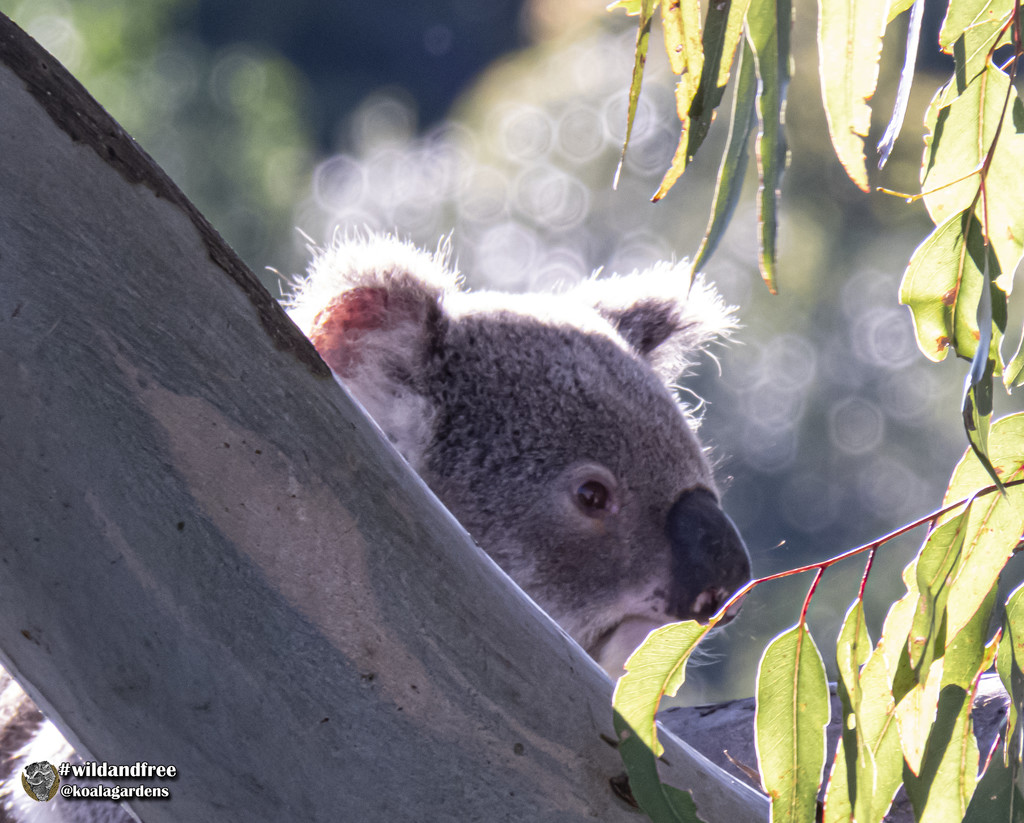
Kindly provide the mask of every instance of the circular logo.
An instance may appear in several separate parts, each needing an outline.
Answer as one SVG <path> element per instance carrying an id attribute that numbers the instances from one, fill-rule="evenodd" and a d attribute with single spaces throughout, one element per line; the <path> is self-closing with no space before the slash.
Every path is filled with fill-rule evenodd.
<path id="1" fill-rule="evenodd" d="M 57 792 L 60 782 L 59 776 L 53 765 L 46 761 L 39 761 L 25 766 L 22 771 L 22 785 L 27 794 L 35 800 L 42 802 L 50 801 Z"/>

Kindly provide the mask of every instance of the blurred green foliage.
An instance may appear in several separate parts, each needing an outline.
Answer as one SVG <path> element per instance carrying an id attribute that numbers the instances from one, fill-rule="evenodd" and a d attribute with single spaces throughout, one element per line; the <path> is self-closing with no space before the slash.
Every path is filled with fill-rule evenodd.
<path id="1" fill-rule="evenodd" d="M 305 107 L 306 80 L 294 67 L 269 48 L 243 44 L 215 50 L 179 29 L 180 16 L 195 3 L 187 0 L 0 0 L 0 11 L 10 17 L 66 65 L 83 84 L 168 173 L 258 274 L 273 262 L 289 270 L 301 264 L 303 247 L 294 229 L 293 208 L 306 189 L 314 158 L 314 147 Z M 276 278 L 268 275 L 263 279 L 277 292 Z"/>

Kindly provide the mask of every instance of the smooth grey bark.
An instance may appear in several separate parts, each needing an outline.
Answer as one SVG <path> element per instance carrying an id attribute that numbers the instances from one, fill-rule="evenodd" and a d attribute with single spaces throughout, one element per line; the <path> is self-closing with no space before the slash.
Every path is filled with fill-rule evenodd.
<path id="1" fill-rule="evenodd" d="M 611 821 L 640 819 L 610 788 L 623 769 L 611 741 L 610 681 L 474 544 L 339 387 L 307 341 L 183 195 L 54 59 L 0 15 L 0 643 L 5 663 L 83 754 L 113 763 L 176 764 L 170 802 L 134 802 L 133 809 L 146 821 L 414 820 Z M 665 779 L 694 793 L 708 823 L 767 819 L 766 801 L 666 734 Z"/>

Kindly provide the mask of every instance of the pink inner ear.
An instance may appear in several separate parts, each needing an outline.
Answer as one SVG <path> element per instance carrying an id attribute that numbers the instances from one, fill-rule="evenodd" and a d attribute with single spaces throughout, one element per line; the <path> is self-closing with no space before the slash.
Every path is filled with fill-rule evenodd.
<path id="1" fill-rule="evenodd" d="M 320 355 L 334 372 L 343 377 L 352 375 L 361 361 L 360 338 L 366 333 L 381 329 L 386 325 L 389 295 L 385 288 L 375 287 L 361 287 L 348 290 L 332 299 L 316 316 L 310 338 Z"/>

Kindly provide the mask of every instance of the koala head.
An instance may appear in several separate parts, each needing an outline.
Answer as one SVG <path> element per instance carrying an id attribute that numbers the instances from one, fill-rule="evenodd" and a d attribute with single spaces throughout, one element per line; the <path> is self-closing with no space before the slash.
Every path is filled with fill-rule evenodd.
<path id="1" fill-rule="evenodd" d="M 433 256 L 389 237 L 342 241 L 318 253 L 291 303 L 290 312 L 332 369 L 418 473 L 486 551 L 601 664 L 612 669 L 652 628 L 679 619 L 707 620 L 750 575 L 749 557 L 736 528 L 720 509 L 711 467 L 669 384 L 709 340 L 730 327 L 730 313 L 710 286 L 684 269 L 663 263 L 641 274 L 588 281 L 566 293 L 517 295 L 463 291 L 443 249 Z"/>

